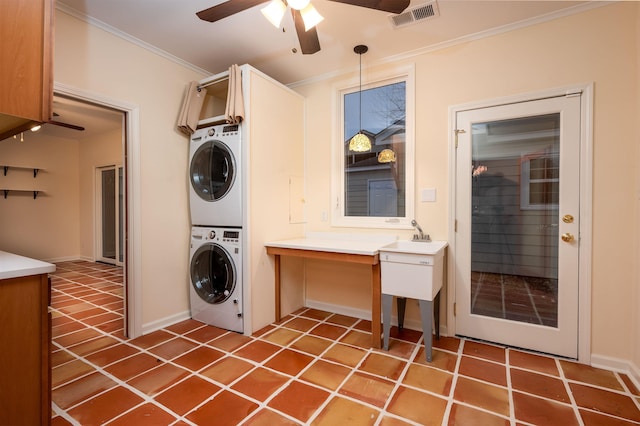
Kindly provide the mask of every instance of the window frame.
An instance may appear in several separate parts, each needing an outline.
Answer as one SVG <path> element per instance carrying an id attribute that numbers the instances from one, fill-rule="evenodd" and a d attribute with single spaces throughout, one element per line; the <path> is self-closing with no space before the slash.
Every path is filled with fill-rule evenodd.
<path id="1" fill-rule="evenodd" d="M 531 160 L 541 158 L 547 157 L 551 154 L 541 154 L 537 156 L 529 155 L 523 155 L 521 158 L 521 169 L 520 192 L 521 195 L 520 200 L 520 210 L 558 210 L 560 206 L 556 203 L 540 204 L 532 204 L 530 201 L 530 192 L 531 184 L 538 183 L 558 183 L 560 178 L 553 178 L 531 179 L 530 174 L 530 168 Z"/>
<path id="2" fill-rule="evenodd" d="M 362 90 L 365 90 L 404 81 L 406 86 L 405 111 L 405 215 L 401 217 L 345 216 L 345 187 L 344 122 L 344 95 L 357 92 L 360 88 L 358 76 L 340 81 L 333 86 L 334 132 L 332 144 L 332 169 L 331 173 L 332 191 L 331 226 L 336 227 L 395 229 L 412 229 L 411 222 L 415 213 L 415 130 L 414 126 L 415 108 L 415 68 L 413 64 L 377 72 L 365 70 L 366 74 L 363 79 Z"/>

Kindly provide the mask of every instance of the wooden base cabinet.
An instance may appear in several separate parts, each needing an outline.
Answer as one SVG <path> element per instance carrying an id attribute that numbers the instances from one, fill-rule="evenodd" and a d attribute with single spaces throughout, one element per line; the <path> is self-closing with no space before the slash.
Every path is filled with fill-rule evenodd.
<path id="1" fill-rule="evenodd" d="M 51 325 L 51 318 L 48 308 L 50 300 L 50 286 L 47 274 L 41 274 L 0 280 L 0 425 L 49 425 L 51 414 L 51 363 L 50 359 Z"/>

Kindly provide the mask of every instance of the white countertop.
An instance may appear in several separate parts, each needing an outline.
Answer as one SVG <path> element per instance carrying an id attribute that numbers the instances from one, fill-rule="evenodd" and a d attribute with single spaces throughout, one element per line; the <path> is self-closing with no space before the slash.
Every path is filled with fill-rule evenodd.
<path id="1" fill-rule="evenodd" d="M 396 240 L 396 237 L 391 236 L 356 234 L 322 233 L 308 233 L 305 238 L 301 238 L 268 242 L 264 243 L 266 247 L 270 247 L 294 249 L 319 251 L 363 255 L 376 255 L 381 247 Z"/>
<path id="2" fill-rule="evenodd" d="M 56 270 L 56 266 L 50 263 L 45 262 L 6 252 L 0 251 L 0 279 L 6 279 L 53 272 Z"/>

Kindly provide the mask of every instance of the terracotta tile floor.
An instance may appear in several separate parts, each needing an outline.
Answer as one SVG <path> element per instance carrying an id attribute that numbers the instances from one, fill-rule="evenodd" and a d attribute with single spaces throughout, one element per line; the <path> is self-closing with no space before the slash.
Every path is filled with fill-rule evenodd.
<path id="1" fill-rule="evenodd" d="M 598 369 L 564 360 L 447 336 L 434 343 L 434 361 L 426 363 L 420 332 L 393 329 L 390 352 L 368 349 L 370 322 L 312 309 L 303 309 L 249 337 L 188 320 L 133 340 L 123 337 L 122 269 L 79 261 L 60 263 L 52 278 L 53 332 L 53 425 L 303 425 L 518 425 L 640 425 L 640 391 L 626 374 Z"/>

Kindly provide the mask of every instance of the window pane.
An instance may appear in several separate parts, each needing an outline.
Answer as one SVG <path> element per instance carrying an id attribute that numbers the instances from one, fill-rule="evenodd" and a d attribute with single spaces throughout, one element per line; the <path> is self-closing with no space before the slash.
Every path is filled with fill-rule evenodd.
<path id="1" fill-rule="evenodd" d="M 380 217 L 406 217 L 406 186 L 405 182 L 406 158 L 406 130 L 405 126 L 406 108 L 406 82 L 402 81 L 344 95 L 344 147 L 345 185 L 344 190 L 345 216 Z M 349 140 L 360 131 L 368 136 L 373 146 L 369 152 L 354 152 L 349 150 Z M 379 162 L 379 155 L 385 149 L 392 150 L 396 161 L 388 162 Z M 362 109 L 360 114 L 360 97 L 362 101 Z"/>

